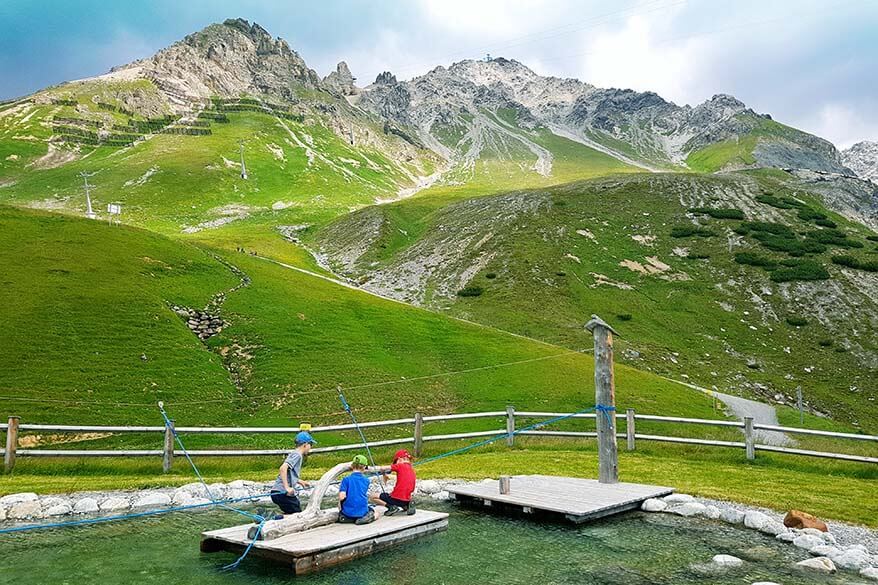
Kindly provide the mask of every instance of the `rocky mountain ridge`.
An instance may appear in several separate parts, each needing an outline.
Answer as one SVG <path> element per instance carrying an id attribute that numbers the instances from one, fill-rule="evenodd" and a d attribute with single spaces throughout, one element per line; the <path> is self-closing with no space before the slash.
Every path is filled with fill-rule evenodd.
<path id="1" fill-rule="evenodd" d="M 862 141 L 841 152 L 841 156 L 844 163 L 847 167 L 854 171 L 858 177 L 872 182 L 878 184 L 878 142 L 874 141 Z"/>

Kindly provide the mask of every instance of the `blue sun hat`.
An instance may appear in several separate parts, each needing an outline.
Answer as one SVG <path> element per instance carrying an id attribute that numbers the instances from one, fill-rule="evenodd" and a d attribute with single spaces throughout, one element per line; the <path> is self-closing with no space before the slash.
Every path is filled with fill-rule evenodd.
<path id="1" fill-rule="evenodd" d="M 295 441 L 296 445 L 311 444 L 316 444 L 317 442 L 309 432 L 305 431 L 300 431 L 296 436 Z"/>

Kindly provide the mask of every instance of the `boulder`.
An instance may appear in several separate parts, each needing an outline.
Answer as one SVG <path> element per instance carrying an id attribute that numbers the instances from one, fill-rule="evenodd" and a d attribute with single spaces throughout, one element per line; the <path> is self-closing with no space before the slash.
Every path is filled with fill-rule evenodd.
<path id="1" fill-rule="evenodd" d="M 707 505 L 704 512 L 704 517 L 714 520 L 719 519 L 721 514 L 720 510 L 717 506 L 711 505 Z"/>
<path id="2" fill-rule="evenodd" d="M 819 537 L 805 534 L 801 534 L 792 541 L 793 546 L 807 550 L 811 550 L 811 549 L 824 544 L 823 540 Z"/>
<path id="3" fill-rule="evenodd" d="M 846 569 L 861 570 L 869 566 L 871 562 L 871 555 L 861 549 L 852 547 L 842 551 L 840 554 L 832 558 L 832 559 L 838 567 Z"/>
<path id="4" fill-rule="evenodd" d="M 447 501 L 453 498 L 448 491 L 443 490 L 431 495 L 431 499 L 439 501 Z"/>
<path id="5" fill-rule="evenodd" d="M 704 514 L 706 506 L 697 502 L 689 502 L 671 507 L 668 512 L 686 517 L 691 517 Z"/>
<path id="6" fill-rule="evenodd" d="M 773 520 L 768 520 L 770 521 L 766 523 L 758 530 L 761 532 L 768 535 L 775 536 L 788 532 L 789 529 L 781 523 Z"/>
<path id="7" fill-rule="evenodd" d="M 21 493 L 11 494 L 1 497 L 0 498 L 0 505 L 7 505 L 37 501 L 38 499 L 37 494 L 28 492 L 26 493 Z"/>
<path id="8" fill-rule="evenodd" d="M 771 521 L 771 518 L 762 512 L 754 511 L 749 511 L 744 516 L 743 524 L 748 528 L 759 530 L 769 522 Z"/>
<path id="9" fill-rule="evenodd" d="M 719 554 L 714 556 L 712 560 L 713 564 L 720 567 L 726 567 L 730 568 L 739 567 L 743 565 L 743 560 L 737 557 L 723 554 Z"/>
<path id="10" fill-rule="evenodd" d="M 418 482 L 418 491 L 423 494 L 430 495 L 437 493 L 442 489 L 440 485 L 437 481 L 433 480 L 423 480 Z"/>
<path id="11" fill-rule="evenodd" d="M 39 517 L 41 513 L 41 506 L 39 502 L 34 500 L 29 501 L 24 501 L 13 504 L 9 509 L 7 513 L 7 518 L 12 520 L 25 519 Z"/>
<path id="12" fill-rule="evenodd" d="M 823 540 L 828 544 L 833 544 L 833 545 L 837 543 L 835 536 L 828 532 L 826 532 L 822 534 L 822 536 Z"/>
<path id="13" fill-rule="evenodd" d="M 799 534 L 813 535 L 818 537 L 823 538 L 824 533 L 818 529 L 812 528 L 805 528 L 803 529 L 799 529 Z"/>
<path id="14" fill-rule="evenodd" d="M 782 542 L 791 543 L 799 536 L 797 533 L 790 531 L 789 531 L 776 535 L 776 539 Z"/>
<path id="15" fill-rule="evenodd" d="M 5 506 L 0 506 L 0 521 L 2 521 L 6 520 L 7 515 L 7 511 Z"/>
<path id="16" fill-rule="evenodd" d="M 54 496 L 46 497 L 40 499 L 41 506 L 47 510 L 50 508 L 63 504 L 69 504 L 68 500 L 65 498 Z"/>
<path id="17" fill-rule="evenodd" d="M 874 567 L 866 567 L 859 572 L 860 576 L 874 581 L 878 581 L 878 568 Z"/>
<path id="18" fill-rule="evenodd" d="M 172 496 L 171 503 L 176 506 L 186 505 L 193 498 L 192 494 L 181 488 L 176 489 Z"/>
<path id="19" fill-rule="evenodd" d="M 247 498 L 251 495 L 248 490 L 244 488 L 234 488 L 228 489 L 225 493 L 225 498 L 235 500 Z"/>
<path id="20" fill-rule="evenodd" d="M 693 496 L 686 494 L 671 494 L 662 498 L 666 503 L 670 505 L 693 502 L 696 500 Z"/>
<path id="21" fill-rule="evenodd" d="M 814 556 L 820 556 L 825 557 L 834 558 L 839 555 L 843 552 L 842 550 L 830 545 L 826 544 L 821 544 L 810 549 L 809 553 Z"/>
<path id="22" fill-rule="evenodd" d="M 828 574 L 835 573 L 837 570 L 835 565 L 832 560 L 826 557 L 814 557 L 816 558 L 807 559 L 796 563 L 796 566 L 806 569 L 812 570 L 821 573 Z"/>
<path id="23" fill-rule="evenodd" d="M 668 504 L 662 500 L 654 498 L 649 498 L 642 503 L 641 508 L 643 511 L 650 512 L 660 512 L 665 510 L 668 506 Z"/>
<path id="24" fill-rule="evenodd" d="M 121 497 L 110 497 L 101 502 L 99 506 L 100 510 L 106 512 L 110 512 L 127 510 L 130 506 L 129 500 Z"/>
<path id="25" fill-rule="evenodd" d="M 91 514 L 99 511 L 98 501 L 93 498 L 87 497 L 76 501 L 73 507 L 73 512 L 77 514 Z"/>
<path id="26" fill-rule="evenodd" d="M 256 484 L 256 482 L 241 480 L 235 480 L 228 483 L 227 487 L 231 489 L 243 489 L 251 486 Z"/>
<path id="27" fill-rule="evenodd" d="M 745 515 L 744 513 L 738 510 L 731 508 L 726 508 L 721 510 L 720 515 L 721 520 L 727 523 L 734 524 L 740 524 L 744 521 Z"/>
<path id="28" fill-rule="evenodd" d="M 171 503 L 171 499 L 168 495 L 161 493 L 150 493 L 142 496 L 132 504 L 132 508 L 153 508 L 166 506 Z"/>
<path id="29" fill-rule="evenodd" d="M 72 509 L 69 504 L 63 503 L 59 503 L 45 510 L 45 515 L 50 517 L 66 515 L 72 513 Z"/>
<path id="30" fill-rule="evenodd" d="M 790 510 L 783 519 L 783 524 L 789 528 L 808 529 L 815 529 L 824 532 L 828 532 L 828 528 L 826 524 L 811 514 L 797 510 Z"/>

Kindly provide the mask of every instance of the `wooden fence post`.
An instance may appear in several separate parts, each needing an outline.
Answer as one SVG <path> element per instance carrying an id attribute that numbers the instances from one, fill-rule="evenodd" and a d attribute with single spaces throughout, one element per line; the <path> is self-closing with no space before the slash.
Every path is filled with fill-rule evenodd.
<path id="1" fill-rule="evenodd" d="M 5 471 L 8 473 L 13 470 L 15 463 L 19 429 L 20 417 L 11 415 L 8 419 L 8 425 L 6 439 L 4 462 Z"/>
<path id="2" fill-rule="evenodd" d="M 592 315 L 592 319 L 585 326 L 587 330 L 593 333 L 594 340 L 595 388 L 596 419 L 599 461 L 599 482 L 603 484 L 618 483 L 618 451 L 616 437 L 615 398 L 613 348 L 613 335 L 616 331 L 596 315 Z"/>
<path id="3" fill-rule="evenodd" d="M 746 457 L 749 461 L 755 459 L 755 448 L 753 426 L 753 417 L 745 417 L 744 420 L 745 447 L 746 453 Z"/>
<path id="4" fill-rule="evenodd" d="M 166 473 L 170 472 L 173 464 L 174 452 L 174 447 L 175 443 L 173 430 L 174 426 L 174 420 L 170 420 L 168 425 L 166 426 L 164 436 L 163 461 L 163 471 Z"/>
<path id="5" fill-rule="evenodd" d="M 514 444 L 515 420 L 515 410 L 514 406 L 508 405 L 506 408 L 506 415 L 507 419 L 506 421 L 507 437 L 506 442 L 507 446 L 512 447 Z"/>
<path id="6" fill-rule="evenodd" d="M 423 417 L 421 413 L 415 413 L 414 432 L 414 457 L 419 458 L 422 454 L 423 432 Z"/>
<path id="7" fill-rule="evenodd" d="M 628 408 L 626 412 L 627 418 L 626 426 L 627 444 L 627 451 L 635 451 L 635 410 L 632 408 Z"/>
<path id="8" fill-rule="evenodd" d="M 500 476 L 499 481 L 499 494 L 510 494 L 510 480 L 511 480 L 510 476 Z"/>

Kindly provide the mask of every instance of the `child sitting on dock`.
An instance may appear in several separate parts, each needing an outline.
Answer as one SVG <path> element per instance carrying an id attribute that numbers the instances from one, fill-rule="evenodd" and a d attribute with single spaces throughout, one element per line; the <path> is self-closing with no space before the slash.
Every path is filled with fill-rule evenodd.
<path id="1" fill-rule="evenodd" d="M 396 474 L 396 482 L 393 491 L 389 494 L 383 492 L 376 498 L 371 501 L 377 504 L 387 505 L 386 515 L 391 516 L 405 510 L 408 515 L 414 515 L 416 510 L 412 497 L 416 484 L 416 475 L 412 465 L 410 452 L 403 449 L 396 452 L 392 466 L 375 466 L 374 471 L 381 473 L 387 473 L 391 472 Z"/>
<path id="2" fill-rule="evenodd" d="M 316 442 L 310 433 L 306 431 L 301 431 L 296 436 L 295 441 L 296 447 L 287 457 L 279 469 L 279 473 L 271 491 L 271 499 L 281 510 L 285 514 L 292 514 L 301 512 L 301 504 L 296 494 L 297 485 L 303 488 L 308 487 L 308 483 L 300 479 L 301 469 L 304 459 L 310 451 L 312 446 Z"/>
<path id="3" fill-rule="evenodd" d="M 367 493 L 371 481 L 362 473 L 368 463 L 365 456 L 359 454 L 354 456 L 351 465 L 352 473 L 343 479 L 339 488 L 339 522 L 348 523 L 354 523 L 359 525 L 371 523 L 375 520 L 374 510 L 369 506 Z"/>

